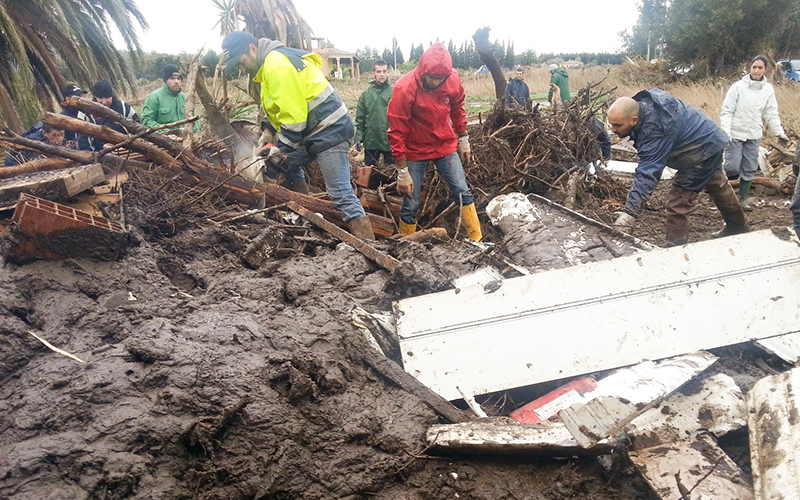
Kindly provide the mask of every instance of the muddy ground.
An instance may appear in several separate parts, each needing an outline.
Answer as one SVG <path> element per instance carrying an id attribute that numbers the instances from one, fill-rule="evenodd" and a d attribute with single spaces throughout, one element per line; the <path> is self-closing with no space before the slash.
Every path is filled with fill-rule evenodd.
<path id="1" fill-rule="evenodd" d="M 479 252 L 458 243 L 436 245 L 381 243 L 377 246 L 403 260 L 414 260 L 420 272 L 414 279 L 394 277 L 345 245 L 307 244 L 302 251 L 285 251 L 257 270 L 246 267 L 241 258 L 248 244 L 264 230 L 267 219 L 255 217 L 228 226 L 195 228 L 171 238 L 147 241 L 137 229 L 127 255 L 119 262 L 66 261 L 4 266 L 0 271 L 0 498 L 19 499 L 451 499 L 656 499 L 623 457 L 607 469 L 594 458 L 538 459 L 531 457 L 470 459 L 428 456 L 425 449 L 424 430 L 440 420 L 427 406 L 368 367 L 360 355 L 369 348 L 349 317 L 355 305 L 372 312 L 390 311 L 393 300 L 446 287 L 450 279 L 485 264 Z M 752 362 L 761 355 L 746 347 L 730 350 L 721 369 L 744 374 L 752 381 L 770 372 L 769 359 Z M 663 200 L 666 190 L 660 187 L 633 234 L 656 244 L 663 244 Z M 770 197 L 747 216 L 755 229 L 791 224 L 784 197 Z M 694 242 L 721 228 L 721 221 L 705 197 L 692 227 Z M 47 349 L 29 331 L 86 361 L 84 365 Z M 746 467 L 746 436 L 730 445 Z M 312 230 L 310 235 L 323 239 L 326 235 Z"/>

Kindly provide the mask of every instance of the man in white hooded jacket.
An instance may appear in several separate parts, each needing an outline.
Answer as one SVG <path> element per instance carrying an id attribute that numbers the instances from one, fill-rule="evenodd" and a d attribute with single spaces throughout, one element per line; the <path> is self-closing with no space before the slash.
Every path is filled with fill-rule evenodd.
<path id="1" fill-rule="evenodd" d="M 764 127 L 763 122 L 767 122 L 771 130 L 783 141 L 789 140 L 785 134 L 780 121 L 774 90 L 764 75 L 767 65 L 766 56 L 760 55 L 753 59 L 749 73 L 733 84 L 727 93 L 722 107 L 721 120 L 721 127 L 729 136 L 730 142 L 724 153 L 724 170 L 729 177 L 739 176 L 739 200 L 743 209 L 750 210 L 747 197 L 755 173 L 758 167 L 758 154 Z"/>

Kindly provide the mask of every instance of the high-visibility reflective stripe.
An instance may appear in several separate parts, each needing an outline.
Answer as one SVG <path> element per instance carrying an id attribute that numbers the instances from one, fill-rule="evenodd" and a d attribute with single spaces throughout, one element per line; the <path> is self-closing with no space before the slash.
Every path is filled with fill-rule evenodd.
<path id="1" fill-rule="evenodd" d="M 314 109 L 325 101 L 334 91 L 333 87 L 329 83 L 328 86 L 318 95 L 308 103 L 308 110 L 310 111 Z"/>
<path id="2" fill-rule="evenodd" d="M 295 141 L 288 138 L 283 132 L 283 129 L 278 135 L 277 140 L 282 143 L 296 150 L 301 144 L 302 138 Z"/>
<path id="3" fill-rule="evenodd" d="M 343 117 L 347 115 L 347 110 L 346 106 L 342 103 L 340 107 L 335 111 L 329 115 L 316 126 L 309 135 L 309 137 L 313 136 L 318 133 L 322 131 L 328 127 L 336 122 Z"/>
<path id="4" fill-rule="evenodd" d="M 293 124 L 281 124 L 281 130 L 285 129 L 294 132 L 302 132 L 306 127 L 307 123 L 308 122 L 304 121 L 299 123 Z"/>

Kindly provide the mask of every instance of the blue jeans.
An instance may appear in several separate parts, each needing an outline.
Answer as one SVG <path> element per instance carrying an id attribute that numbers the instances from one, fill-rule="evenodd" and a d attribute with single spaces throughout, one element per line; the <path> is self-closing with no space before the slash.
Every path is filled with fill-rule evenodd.
<path id="1" fill-rule="evenodd" d="M 367 216 L 359 200 L 356 196 L 351 183 L 351 166 L 348 153 L 350 145 L 348 141 L 343 141 L 330 148 L 320 152 L 316 155 L 315 159 L 323 175 L 327 191 L 336 207 L 342 212 L 344 221 Z"/>
<path id="2" fill-rule="evenodd" d="M 730 178 L 739 175 L 740 179 L 746 181 L 752 181 L 758 168 L 758 156 L 761 139 L 741 141 L 743 140 L 732 139 L 724 151 L 724 161 L 723 165 L 726 175 Z"/>
<path id="3" fill-rule="evenodd" d="M 420 202 L 420 194 L 425 173 L 430 161 L 432 161 L 440 175 L 448 183 L 453 200 L 464 206 L 474 203 L 474 198 L 467 185 L 465 173 L 459 155 L 455 153 L 432 160 L 408 160 L 407 165 L 414 184 L 412 196 L 404 196 L 401 208 L 401 220 L 407 224 L 415 224 Z"/>

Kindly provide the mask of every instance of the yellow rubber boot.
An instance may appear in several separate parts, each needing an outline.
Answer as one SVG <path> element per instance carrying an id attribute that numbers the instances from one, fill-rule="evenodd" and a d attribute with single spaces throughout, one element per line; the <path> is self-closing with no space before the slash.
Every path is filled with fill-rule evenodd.
<path id="1" fill-rule="evenodd" d="M 462 224 L 467 233 L 467 237 L 475 241 L 482 241 L 482 234 L 478 217 L 475 205 L 472 203 L 461 208 Z"/>
<path id="2" fill-rule="evenodd" d="M 417 225 L 415 224 L 408 224 L 401 220 L 400 219 L 399 230 L 400 228 L 400 233 L 404 235 L 408 235 L 412 234 L 416 232 Z"/>

